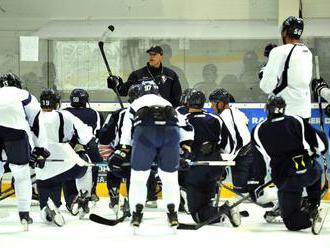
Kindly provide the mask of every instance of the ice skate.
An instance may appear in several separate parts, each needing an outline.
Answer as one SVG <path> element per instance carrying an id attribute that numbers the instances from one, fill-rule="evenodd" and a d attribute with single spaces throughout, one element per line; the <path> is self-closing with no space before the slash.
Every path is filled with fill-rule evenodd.
<path id="1" fill-rule="evenodd" d="M 312 215 L 312 233 L 316 235 L 318 235 L 321 231 L 326 218 L 328 212 L 328 208 L 318 208 Z"/>
<path id="2" fill-rule="evenodd" d="M 240 213 L 238 209 L 238 207 L 231 208 L 228 201 L 226 201 L 223 205 L 219 207 L 219 212 L 223 212 L 223 214 L 227 216 L 230 222 L 234 227 L 238 227 L 241 223 L 241 217 Z"/>
<path id="3" fill-rule="evenodd" d="M 65 223 L 65 221 L 59 210 L 55 205 L 53 201 L 49 198 L 46 206 L 42 211 L 42 215 L 44 215 L 44 219 L 49 222 L 53 223 L 58 226 L 60 227 L 64 225 Z"/>
<path id="4" fill-rule="evenodd" d="M 81 219 L 86 215 L 84 214 L 88 214 L 90 210 L 88 205 L 89 199 L 89 197 L 87 197 L 88 192 L 86 191 L 83 193 L 80 191 L 79 195 L 75 198 L 72 204 L 71 209 L 71 213 L 76 216 L 77 215 L 79 214 L 79 218 Z"/>
<path id="5" fill-rule="evenodd" d="M 167 207 L 168 212 L 167 213 L 168 222 L 169 226 L 173 229 L 174 233 L 176 233 L 176 231 L 178 224 L 178 215 L 176 210 L 175 212 L 175 205 L 173 204 L 168 204 Z"/>
<path id="6" fill-rule="evenodd" d="M 24 232 L 29 230 L 29 225 L 33 223 L 33 219 L 29 216 L 29 212 L 19 212 L 20 221 L 23 227 Z"/>
<path id="7" fill-rule="evenodd" d="M 143 212 L 143 205 L 141 204 L 137 204 L 135 209 L 137 210 L 133 211 L 132 215 L 131 224 L 132 225 L 134 230 L 134 234 L 136 234 L 136 232 L 140 225 L 142 221 L 143 215 L 142 210 Z"/>
<path id="8" fill-rule="evenodd" d="M 264 219 L 265 219 L 267 223 L 283 223 L 283 221 L 281 215 L 280 209 L 278 203 L 269 211 L 266 211 L 264 215 Z"/>

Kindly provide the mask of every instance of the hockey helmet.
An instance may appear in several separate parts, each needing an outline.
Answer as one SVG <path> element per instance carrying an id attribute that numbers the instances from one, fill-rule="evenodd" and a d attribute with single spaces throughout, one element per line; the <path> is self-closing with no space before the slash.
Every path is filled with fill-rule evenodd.
<path id="1" fill-rule="evenodd" d="M 76 88 L 71 92 L 70 97 L 71 106 L 74 107 L 83 107 L 85 108 L 87 103 L 89 102 L 89 95 L 86 90 L 78 88 Z"/>
<path id="2" fill-rule="evenodd" d="M 206 100 L 205 94 L 201 91 L 200 90 L 192 89 L 190 93 L 188 94 L 187 99 L 187 106 L 193 108 L 203 108 L 204 104 Z"/>
<path id="3" fill-rule="evenodd" d="M 22 89 L 22 82 L 20 78 L 16 75 L 13 73 L 7 73 L 0 76 L 0 88 L 3 87 L 10 86 L 15 87 L 21 89 Z"/>
<path id="4" fill-rule="evenodd" d="M 144 81 L 140 84 L 139 95 L 142 96 L 148 94 L 154 94 L 158 95 L 159 93 L 159 88 L 155 82 L 151 80 L 152 81 Z"/>
<path id="5" fill-rule="evenodd" d="M 285 30 L 286 31 L 288 35 L 294 37 L 292 38 L 297 38 L 299 39 L 303 32 L 304 27 L 304 23 L 302 18 L 297 17 L 293 16 L 289 16 L 282 24 L 282 34 Z"/>
<path id="6" fill-rule="evenodd" d="M 234 98 L 233 97 L 226 89 L 220 88 L 221 89 L 217 89 L 212 92 L 211 93 L 209 96 L 209 100 L 210 102 L 214 102 L 218 103 L 219 102 L 224 102 L 222 103 L 227 104 L 231 102 L 234 102 Z"/>
<path id="7" fill-rule="evenodd" d="M 265 106 L 267 117 L 270 119 L 278 117 L 283 116 L 285 112 L 286 104 L 285 100 L 280 96 L 277 96 L 273 95 L 269 97 L 267 102 Z"/>
<path id="8" fill-rule="evenodd" d="M 40 99 L 40 105 L 42 109 L 58 109 L 60 106 L 61 98 L 59 94 L 55 91 L 52 89 L 45 89 L 41 92 Z"/>
<path id="9" fill-rule="evenodd" d="M 130 86 L 128 90 L 128 102 L 131 103 L 139 97 L 140 91 L 139 93 L 140 89 L 140 85 L 136 84 L 134 84 Z"/>

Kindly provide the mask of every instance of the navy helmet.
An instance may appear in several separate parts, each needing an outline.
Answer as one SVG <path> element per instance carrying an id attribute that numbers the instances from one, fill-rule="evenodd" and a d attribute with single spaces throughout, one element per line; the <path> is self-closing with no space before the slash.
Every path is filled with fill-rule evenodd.
<path id="1" fill-rule="evenodd" d="M 20 78 L 16 75 L 13 73 L 7 73 L 0 76 L 0 88 L 3 87 L 10 86 L 22 89 L 22 82 Z"/>
<path id="2" fill-rule="evenodd" d="M 286 103 L 284 99 L 280 96 L 277 96 L 273 95 L 269 97 L 265 107 L 267 115 L 268 118 L 270 119 L 279 117 L 284 115 L 286 106 Z"/>
<path id="3" fill-rule="evenodd" d="M 212 92 L 211 93 L 209 96 L 209 100 L 210 102 L 214 102 L 218 103 L 219 102 L 224 102 L 222 103 L 227 104 L 231 102 L 232 102 L 232 96 L 226 89 L 220 88 L 221 89 L 217 89 Z"/>
<path id="4" fill-rule="evenodd" d="M 56 91 L 52 89 L 43 89 L 40 96 L 40 105 L 42 109 L 52 109 L 54 110 L 60 108 L 61 98 L 57 91 Z"/>
<path id="5" fill-rule="evenodd" d="M 136 84 L 134 84 L 130 86 L 128 90 L 128 102 L 131 103 L 139 97 L 140 97 L 140 85 Z"/>
<path id="6" fill-rule="evenodd" d="M 299 39 L 303 32 L 304 26 L 304 22 L 302 18 L 297 17 L 293 16 L 289 16 L 286 20 L 283 21 L 282 26 L 282 32 L 286 31 L 287 34 L 292 37 L 295 38 Z"/>
<path id="7" fill-rule="evenodd" d="M 205 94 L 201 91 L 200 90 L 192 89 L 188 95 L 187 98 L 187 107 L 194 108 L 203 108 L 204 104 L 206 100 Z"/>
<path id="8" fill-rule="evenodd" d="M 155 82 L 153 81 L 144 81 L 140 84 L 139 91 L 139 95 L 142 96 L 148 94 L 154 94 L 158 95 L 159 93 L 159 88 Z"/>
<path id="9" fill-rule="evenodd" d="M 87 103 L 89 103 L 89 95 L 86 90 L 80 88 L 76 88 L 71 92 L 70 97 L 71 106 L 74 107 L 83 107 L 85 108 Z"/>

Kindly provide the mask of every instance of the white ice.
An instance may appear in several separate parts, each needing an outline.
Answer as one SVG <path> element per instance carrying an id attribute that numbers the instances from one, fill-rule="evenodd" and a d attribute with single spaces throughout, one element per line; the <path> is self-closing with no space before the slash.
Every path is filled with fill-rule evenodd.
<path id="1" fill-rule="evenodd" d="M 221 224 L 203 227 L 198 230 L 177 230 L 176 235 L 167 225 L 165 212 L 160 208 L 156 209 L 145 209 L 144 220 L 135 236 L 128 220 L 113 227 L 91 222 L 88 218 L 82 220 L 70 215 L 64 208 L 60 208 L 66 221 L 65 227 L 44 224 L 41 220 L 38 206 L 32 206 L 31 216 L 34 221 L 28 232 L 24 232 L 19 222 L 14 197 L 0 202 L 0 216 L 10 214 L 6 217 L 0 217 L 0 246 L 14 248 L 61 247 L 85 247 L 96 248 L 100 247 L 117 248 L 136 248 L 140 247 L 147 248 L 159 248 L 163 247 L 170 248 L 183 248 L 188 247 L 209 248 L 213 247 L 240 248 L 257 247 L 268 248 L 274 247 L 279 248 L 308 248 L 330 248 L 330 215 L 326 220 L 321 234 L 317 236 L 313 235 L 309 229 L 297 232 L 288 232 L 283 224 L 273 224 L 265 223 L 263 216 L 265 210 L 251 203 L 240 204 L 240 210 L 247 210 L 251 216 L 242 219 L 241 227 L 234 228 L 229 225 Z M 108 200 L 104 198 L 100 200 L 92 211 L 108 218 L 114 218 L 113 212 L 108 207 Z M 179 222 L 192 223 L 190 216 L 183 214 L 179 214 Z M 330 207 L 329 203 L 322 205 Z"/>

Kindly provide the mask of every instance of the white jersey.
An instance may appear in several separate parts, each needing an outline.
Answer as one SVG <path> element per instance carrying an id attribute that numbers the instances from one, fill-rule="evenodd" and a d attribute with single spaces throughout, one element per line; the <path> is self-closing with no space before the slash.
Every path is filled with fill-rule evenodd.
<path id="1" fill-rule="evenodd" d="M 14 87 L 0 87 L 0 126 L 21 130 L 24 130 L 28 135 L 31 147 L 33 148 L 34 146 L 47 148 L 47 138 L 45 130 L 42 121 L 39 117 L 41 110 L 38 100 L 32 95 L 28 91 Z"/>
<path id="2" fill-rule="evenodd" d="M 279 92 L 274 94 L 277 95 L 282 96 L 286 103 L 286 115 L 298 115 L 304 118 L 311 118 L 311 103 L 310 84 L 312 76 L 313 65 L 312 58 L 312 54 L 308 48 L 302 43 L 298 43 L 294 45 L 292 44 L 283 45 L 272 49 L 266 66 L 263 71 L 263 77 L 260 83 L 260 87 L 265 93 L 270 94 L 277 91 Z M 286 78 L 283 73 L 289 53 L 293 49 L 288 65 L 287 78 Z"/>
<path id="3" fill-rule="evenodd" d="M 224 159 L 226 156 L 226 160 L 233 160 L 237 155 L 242 147 L 243 147 L 250 143 L 251 139 L 251 135 L 248 128 L 248 119 L 246 115 L 241 111 L 233 107 L 229 108 L 231 109 L 224 109 L 220 115 L 221 120 L 222 119 L 226 126 L 231 136 L 234 141 L 234 148 L 231 153 L 232 154 L 221 154 Z"/>
<path id="4" fill-rule="evenodd" d="M 127 109 L 125 113 L 122 129 L 122 134 L 120 140 L 120 145 L 131 145 L 131 140 L 133 123 L 136 112 L 140 109 L 144 107 L 161 106 L 163 107 L 168 106 L 173 106 L 170 102 L 158 95 L 152 94 L 149 94 L 142 96 L 135 100 Z M 180 142 L 187 140 L 193 140 L 194 136 L 191 125 L 188 122 L 185 116 L 181 114 L 177 112 L 177 120 L 178 118 L 177 126 L 181 127 L 180 130 Z M 188 126 L 191 128 L 186 128 Z"/>
<path id="5" fill-rule="evenodd" d="M 50 112 L 42 112 L 40 117 L 44 120 L 48 135 L 48 147 L 51 154 L 47 160 L 43 169 L 37 168 L 35 170 L 37 179 L 41 180 L 45 180 L 60 174 L 70 169 L 76 164 L 83 166 L 87 163 L 79 157 L 68 143 L 76 132 L 77 132 L 79 144 L 86 145 L 93 137 L 93 133 L 92 128 L 83 123 L 83 122 L 68 111 L 52 111 Z M 62 160 L 64 161 L 55 162 L 50 160 Z"/>

